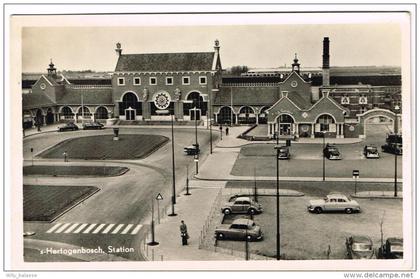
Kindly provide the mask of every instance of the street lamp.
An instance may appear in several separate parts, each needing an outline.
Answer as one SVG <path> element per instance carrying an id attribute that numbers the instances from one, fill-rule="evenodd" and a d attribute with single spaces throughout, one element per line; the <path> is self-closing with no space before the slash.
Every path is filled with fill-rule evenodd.
<path id="1" fill-rule="evenodd" d="M 175 214 L 176 195 L 175 175 L 175 168 L 174 141 L 174 126 L 173 113 L 171 116 L 171 128 L 172 146 L 172 213 L 168 214 L 168 216 L 177 216 L 176 212 Z"/>
<path id="2" fill-rule="evenodd" d="M 198 108 L 194 107 L 194 111 L 195 127 L 195 144 L 197 149 L 199 148 L 198 141 L 197 125 L 197 109 Z"/>
<path id="3" fill-rule="evenodd" d="M 394 197 L 397 197 L 397 177 L 397 153 L 395 149 L 394 154 L 394 190 Z M 398 133 L 398 127 L 397 123 L 398 119 L 397 112 L 400 108 L 397 104 L 395 107 L 395 113 L 394 128 L 394 132 L 397 133 Z"/>
<path id="4" fill-rule="evenodd" d="M 325 137 L 326 131 L 324 131 L 326 130 L 322 131 L 323 137 L 323 145 L 322 149 L 323 165 L 323 180 L 321 181 L 325 181 L 325 156 L 324 152 L 325 146 Z"/>
<path id="5" fill-rule="evenodd" d="M 187 172 L 186 179 L 186 193 L 183 195 L 191 195 L 191 193 L 189 191 L 189 179 L 188 174 L 189 176 L 188 168 L 188 164 L 186 167 Z"/>
<path id="6" fill-rule="evenodd" d="M 154 214 L 154 202 L 155 198 L 153 198 L 152 201 L 152 213 L 151 230 L 151 234 L 152 238 L 151 242 L 147 243 L 148 245 L 153 246 L 160 244 L 158 243 L 160 242 L 155 241 L 155 231 Z"/>
<path id="7" fill-rule="evenodd" d="M 277 213 L 276 224 L 277 229 L 276 236 L 276 259 L 280 261 L 280 213 L 279 194 L 279 164 L 280 146 L 278 145 L 275 146 L 276 152 L 276 179 L 277 177 L 276 184 L 276 215 Z"/>

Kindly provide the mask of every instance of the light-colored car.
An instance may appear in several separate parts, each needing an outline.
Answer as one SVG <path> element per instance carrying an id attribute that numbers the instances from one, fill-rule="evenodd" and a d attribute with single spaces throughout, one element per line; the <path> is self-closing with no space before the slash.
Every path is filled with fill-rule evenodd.
<path id="1" fill-rule="evenodd" d="M 252 215 L 263 212 L 263 209 L 261 205 L 253 200 L 252 198 L 248 197 L 236 197 L 222 206 L 221 210 L 223 214 L 228 215 L 232 213 L 244 213 Z"/>
<path id="2" fill-rule="evenodd" d="M 256 225 L 253 220 L 242 218 L 240 218 L 233 221 L 232 224 L 223 224 L 215 229 L 215 237 L 219 240 L 229 239 L 234 240 L 260 240 L 263 238 L 263 234 L 261 230 L 260 226 Z"/>
<path id="3" fill-rule="evenodd" d="M 336 193 L 327 195 L 324 199 L 314 200 L 310 200 L 308 207 L 309 212 L 314 212 L 318 214 L 324 212 L 330 212 L 343 211 L 346 213 L 350 214 L 354 212 L 360 212 L 360 206 L 357 201 L 353 200 L 342 194 Z"/>

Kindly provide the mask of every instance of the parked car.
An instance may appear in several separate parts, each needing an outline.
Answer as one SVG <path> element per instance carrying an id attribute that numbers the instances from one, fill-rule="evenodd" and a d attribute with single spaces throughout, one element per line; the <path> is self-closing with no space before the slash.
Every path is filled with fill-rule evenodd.
<path id="1" fill-rule="evenodd" d="M 186 154 L 187 155 L 196 155 L 200 153 L 199 145 L 197 144 L 193 144 L 190 146 L 184 147 L 184 151 Z"/>
<path id="2" fill-rule="evenodd" d="M 261 205 L 249 197 L 236 197 L 236 198 L 224 204 L 220 211 L 226 215 L 228 215 L 232 213 L 244 213 L 252 215 L 263 212 L 263 209 Z"/>
<path id="3" fill-rule="evenodd" d="M 346 239 L 346 244 L 345 242 L 347 255 L 349 259 L 369 259 L 373 258 L 374 254 L 373 244 L 371 239 L 367 236 L 351 236 L 347 238 Z"/>
<path id="4" fill-rule="evenodd" d="M 60 132 L 67 131 L 75 131 L 79 129 L 77 125 L 75 123 L 69 122 L 71 123 L 67 123 L 63 126 L 58 127 L 58 131 Z"/>
<path id="5" fill-rule="evenodd" d="M 401 143 L 387 143 L 381 147 L 383 152 L 385 152 L 398 155 L 402 155 L 403 152 L 402 145 Z"/>
<path id="6" fill-rule="evenodd" d="M 379 158 L 379 153 L 376 146 L 372 145 L 366 145 L 364 148 L 363 153 L 365 157 L 369 159 L 370 158 Z"/>
<path id="7" fill-rule="evenodd" d="M 223 224 L 215 229 L 215 237 L 219 240 L 229 239 L 234 240 L 260 240 L 264 237 L 260 227 L 252 220 L 243 218 L 240 218 L 233 221 L 232 224 Z"/>
<path id="8" fill-rule="evenodd" d="M 379 248 L 379 252 L 378 254 L 380 258 L 387 259 L 402 259 L 403 257 L 403 240 L 404 239 L 400 238 L 390 237 L 392 238 L 388 238 L 383 246 Z"/>
<path id="9" fill-rule="evenodd" d="M 354 212 L 360 212 L 360 205 L 355 201 L 344 195 L 339 193 L 328 194 L 324 199 L 314 200 L 309 200 L 308 211 L 313 212 L 319 214 L 323 212 L 336 212 L 343 211 L 346 213 L 350 214 Z"/>
<path id="10" fill-rule="evenodd" d="M 279 152 L 278 159 L 290 159 L 290 156 L 289 147 L 285 146 L 281 146 L 279 149 Z"/>
<path id="11" fill-rule="evenodd" d="M 89 122 L 84 124 L 83 123 L 83 128 L 84 130 L 93 129 L 103 129 L 104 127 L 104 125 L 98 122 Z"/>
<path id="12" fill-rule="evenodd" d="M 324 156 L 330 160 L 341 160 L 342 158 L 341 154 L 336 146 L 331 144 L 327 144 L 324 149 L 323 152 Z"/>

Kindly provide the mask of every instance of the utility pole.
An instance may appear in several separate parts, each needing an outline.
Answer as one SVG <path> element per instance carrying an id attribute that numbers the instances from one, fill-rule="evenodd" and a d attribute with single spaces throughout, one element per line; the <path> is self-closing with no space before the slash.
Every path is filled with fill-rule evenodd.
<path id="1" fill-rule="evenodd" d="M 175 164 L 174 145 L 174 126 L 173 113 L 171 116 L 171 128 L 172 146 L 172 213 L 168 214 L 168 216 L 177 216 L 176 212 L 175 214 L 176 195 L 175 175 Z"/>

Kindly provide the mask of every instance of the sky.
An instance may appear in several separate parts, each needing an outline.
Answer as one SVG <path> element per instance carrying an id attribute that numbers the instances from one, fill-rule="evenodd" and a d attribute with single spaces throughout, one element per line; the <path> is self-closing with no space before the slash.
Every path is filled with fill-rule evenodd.
<path id="1" fill-rule="evenodd" d="M 400 26 L 395 23 L 371 24 L 287 24 L 197 26 L 151 26 L 109 27 L 26 27 L 22 28 L 22 72 L 45 72 L 51 57 L 58 70 L 79 70 L 114 71 L 117 59 L 115 44 L 120 41 L 124 54 L 171 52 L 204 52 L 213 51 L 214 39 L 220 40 L 220 52 L 223 69 L 240 64 L 253 68 L 269 68 L 290 65 L 296 52 L 302 67 L 320 67 L 322 62 L 322 42 L 324 37 L 330 37 L 330 66 L 401 66 L 401 35 Z"/>

